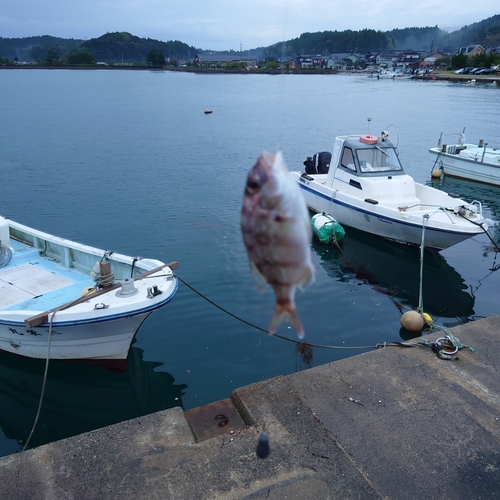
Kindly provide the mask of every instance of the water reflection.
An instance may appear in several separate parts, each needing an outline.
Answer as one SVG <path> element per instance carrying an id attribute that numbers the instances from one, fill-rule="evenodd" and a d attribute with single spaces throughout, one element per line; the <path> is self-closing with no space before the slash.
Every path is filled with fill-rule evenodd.
<path id="1" fill-rule="evenodd" d="M 133 418 L 176 406 L 182 406 L 182 397 L 187 384 L 175 384 L 173 376 L 165 372 L 156 371 L 163 363 L 143 361 L 143 350 L 132 347 L 129 353 L 127 370 L 119 374 L 100 367 L 52 361 L 49 367 L 44 399 L 38 423 L 29 445 L 30 448 Z M 38 407 L 44 371 L 45 361 L 20 357 L 0 351 L 0 428 L 7 440 L 0 444 L 0 456 L 21 450 L 29 435 Z"/>
<path id="2" fill-rule="evenodd" d="M 396 243 L 349 228 L 343 242 L 342 249 L 325 246 L 313 241 L 313 249 L 320 257 L 322 266 L 328 275 L 341 282 L 348 282 L 354 280 L 362 284 L 370 286 L 378 292 L 391 297 L 397 307 L 416 309 L 419 305 L 420 273 L 420 250 Z M 474 299 L 467 291 L 467 286 L 459 273 L 449 265 L 441 254 L 426 252 L 424 258 L 422 295 L 424 310 L 433 316 L 466 318 L 474 315 Z"/>

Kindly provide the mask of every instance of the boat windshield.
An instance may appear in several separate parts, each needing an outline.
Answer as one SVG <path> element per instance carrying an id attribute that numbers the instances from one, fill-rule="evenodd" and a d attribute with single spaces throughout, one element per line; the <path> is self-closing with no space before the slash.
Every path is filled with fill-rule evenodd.
<path id="1" fill-rule="evenodd" d="M 394 148 L 391 147 L 383 148 L 379 146 L 372 147 L 374 148 L 360 149 L 356 150 L 361 172 L 376 172 L 399 171 L 403 171 L 398 157 Z"/>

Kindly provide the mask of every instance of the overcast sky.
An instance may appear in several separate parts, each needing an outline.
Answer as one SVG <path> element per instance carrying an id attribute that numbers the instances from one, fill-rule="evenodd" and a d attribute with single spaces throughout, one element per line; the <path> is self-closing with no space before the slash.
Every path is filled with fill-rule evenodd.
<path id="1" fill-rule="evenodd" d="M 164 41 L 178 40 L 200 49 L 225 50 L 251 49 L 298 37 L 303 33 L 330 30 L 360 30 L 365 28 L 386 31 L 396 28 L 437 26 L 442 29 L 457 29 L 500 13 L 499 0 L 482 0 L 478 3 L 470 0 L 456 0 L 449 2 L 430 0 L 411 1 L 407 0 L 360 0 L 356 1 L 334 0 L 84 0 L 3 0 L 0 9 L 0 37 L 9 38 L 48 35 L 66 38 L 85 39 L 96 38 L 108 32 L 125 31 L 140 37 L 147 37 Z"/>

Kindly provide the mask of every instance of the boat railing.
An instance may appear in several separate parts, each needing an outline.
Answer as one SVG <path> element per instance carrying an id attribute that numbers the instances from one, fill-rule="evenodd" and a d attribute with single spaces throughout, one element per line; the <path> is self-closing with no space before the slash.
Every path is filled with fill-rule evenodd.
<path id="1" fill-rule="evenodd" d="M 398 211 L 407 211 L 417 207 L 419 211 L 425 212 L 427 208 L 435 208 L 434 212 L 426 214 L 429 218 L 437 213 L 444 212 L 447 216 L 452 224 L 456 222 L 451 218 L 450 212 L 468 219 L 474 214 L 477 218 L 482 218 L 482 207 L 481 202 L 474 200 L 473 202 L 453 207 L 447 207 L 440 205 L 421 203 L 398 207 Z"/>
<path id="2" fill-rule="evenodd" d="M 465 141 L 465 127 L 462 132 L 453 133 L 447 134 L 443 134 L 443 132 L 442 131 L 438 141 L 438 147 L 441 148 L 443 144 L 443 138 L 446 137 L 454 136 L 458 136 L 458 143 L 459 147 L 462 147 Z"/>

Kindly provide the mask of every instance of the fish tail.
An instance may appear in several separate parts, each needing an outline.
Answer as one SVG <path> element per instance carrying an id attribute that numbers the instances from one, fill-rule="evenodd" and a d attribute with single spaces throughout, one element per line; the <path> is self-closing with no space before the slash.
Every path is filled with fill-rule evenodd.
<path id="1" fill-rule="evenodd" d="M 284 321 L 286 321 L 293 325 L 296 328 L 298 337 L 300 339 L 304 338 L 304 329 L 302 324 L 299 318 L 295 307 L 292 302 L 287 302 L 283 304 L 277 303 L 274 312 L 270 325 L 268 332 L 271 335 L 273 335 Z"/>

